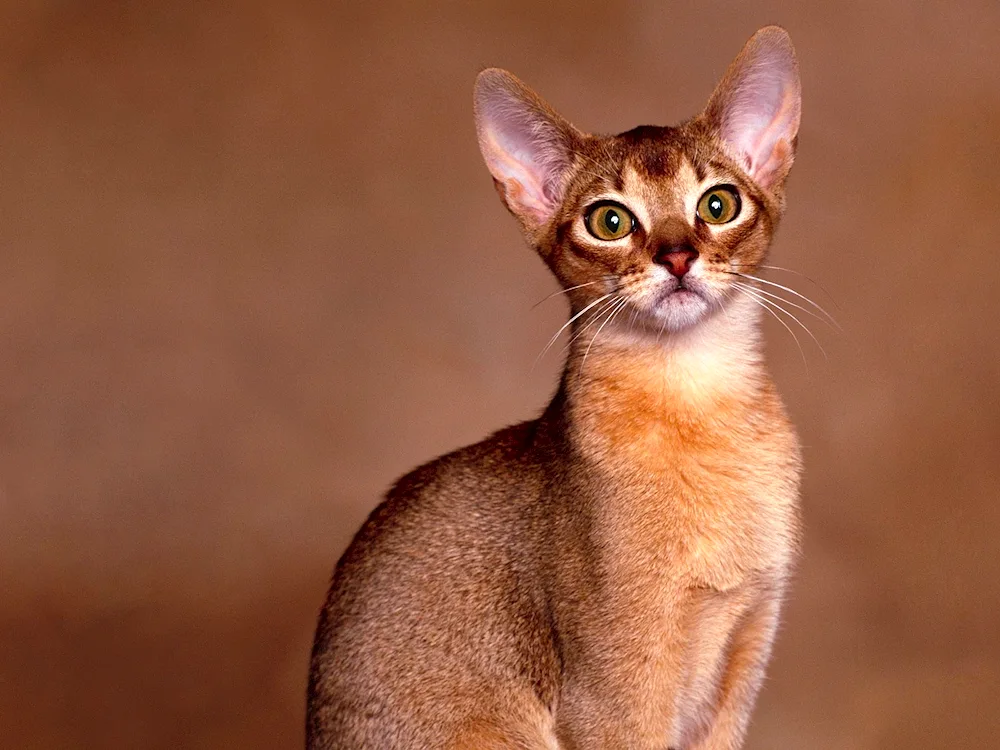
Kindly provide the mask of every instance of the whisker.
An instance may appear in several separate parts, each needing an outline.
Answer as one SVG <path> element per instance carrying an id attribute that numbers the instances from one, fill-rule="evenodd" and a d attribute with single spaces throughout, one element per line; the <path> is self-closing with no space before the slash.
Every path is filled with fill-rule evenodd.
<path id="1" fill-rule="evenodd" d="M 717 301 L 711 300 L 709 301 L 714 301 L 715 306 L 719 309 L 722 310 L 727 320 L 727 322 L 731 327 L 732 321 L 728 314 L 728 310 L 724 304 L 721 300 Z M 734 282 L 735 284 L 739 284 L 739 282 Z"/>
<path id="2" fill-rule="evenodd" d="M 574 151 L 574 155 L 581 158 L 586 160 L 600 169 L 606 169 L 606 167 L 598 162 L 594 159 L 588 155 L 579 151 Z"/>
<path id="3" fill-rule="evenodd" d="M 577 285 L 555 291 L 533 305 L 531 309 L 534 309 L 543 303 L 554 297 L 562 294 L 566 294 L 571 291 L 581 288 L 604 282 L 605 278 Z"/>
<path id="4" fill-rule="evenodd" d="M 611 322 L 613 322 L 616 317 L 627 307 L 628 307 L 628 300 L 625 300 L 625 304 L 624 304 L 612 315 Z"/>
<path id="5" fill-rule="evenodd" d="M 665 316 L 663 316 L 661 322 L 661 326 L 657 334 L 657 343 L 659 343 L 663 333 L 665 329 L 666 321 L 667 320 Z"/>
<path id="6" fill-rule="evenodd" d="M 617 313 L 621 311 L 628 302 L 626 298 L 621 298 L 616 308 L 607 316 L 605 320 L 598 329 L 592 338 L 585 353 L 581 364 L 580 371 L 582 373 L 584 369 L 587 357 L 595 341 L 603 329 Z"/>
<path id="7" fill-rule="evenodd" d="M 629 332 L 633 331 L 638 315 L 640 311 L 638 307 L 633 306 L 633 311 L 631 317 L 630 315 Z"/>
<path id="8" fill-rule="evenodd" d="M 756 268 L 787 272 L 801 277 L 812 283 L 821 290 L 835 307 L 841 312 L 842 308 L 831 293 L 820 283 L 808 275 L 796 270 L 772 265 L 757 265 Z M 754 264 L 748 264 L 730 263 L 735 267 L 754 267 Z"/>
<path id="9" fill-rule="evenodd" d="M 784 298 L 772 292 L 762 289 L 751 287 L 750 285 L 739 282 L 733 282 L 735 286 L 751 289 L 758 293 L 785 303 L 813 317 L 827 325 L 831 325 L 828 320 L 815 312 L 792 301 Z"/>
<path id="10" fill-rule="evenodd" d="M 744 289 L 745 292 L 752 295 L 765 304 L 772 306 L 786 315 L 796 322 L 813 340 L 823 355 L 825 359 L 828 359 L 827 354 L 815 335 L 812 332 L 799 318 L 780 305 L 759 295 L 759 290 Z"/>
<path id="11" fill-rule="evenodd" d="M 612 305 L 611 308 L 605 308 L 608 312 L 597 331 L 590 339 L 590 343 L 587 347 L 587 351 L 583 355 L 583 361 L 580 365 L 581 373 L 584 367 L 587 363 L 587 356 L 601 332 L 607 324 L 611 322 L 615 317 L 625 306 L 629 302 L 623 297 L 619 297 L 615 305 Z"/>
<path id="12" fill-rule="evenodd" d="M 577 340 L 600 319 L 602 315 L 606 312 L 622 298 L 616 294 L 608 301 L 598 309 L 592 313 L 589 320 L 578 330 L 574 332 L 563 349 L 564 353 L 570 349 L 573 343 Z"/>
<path id="13" fill-rule="evenodd" d="M 766 306 L 758 299 L 751 296 L 744 290 L 738 290 L 744 295 L 771 315 L 789 332 L 795 342 L 798 349 L 807 373 L 808 373 L 808 364 L 801 344 L 797 336 L 791 328 L 772 310 Z"/>
<path id="14" fill-rule="evenodd" d="M 598 298 L 585 307 L 579 312 L 574 315 L 565 323 L 560 328 L 553 336 L 545 346 L 534 362 L 531 369 L 533 370 L 540 360 L 556 341 L 561 333 L 578 318 L 596 305 L 614 294 L 613 292 L 610 292 Z"/>
<path id="15" fill-rule="evenodd" d="M 610 175 L 610 170 L 606 164 L 602 164 L 588 155 L 578 151 L 573 152 L 578 156 L 588 161 L 592 164 L 599 170 L 603 171 L 603 174 L 597 175 L 602 179 L 607 179 Z M 605 145 L 603 150 L 606 156 L 613 162 L 614 160 L 607 145 Z"/>
<path id="16" fill-rule="evenodd" d="M 612 318 L 612 322 L 613 321 L 615 316 L 616 318 L 618 314 L 628 306 L 628 300 L 626 299 L 624 300 L 626 304 L 624 304 L 620 307 L 618 311 L 615 312 Z"/>
<path id="17" fill-rule="evenodd" d="M 599 181 L 604 181 L 608 180 L 608 174 L 601 174 L 585 168 L 583 167 L 578 167 L 576 171 L 577 175 L 587 175 Z"/>
<path id="18" fill-rule="evenodd" d="M 824 314 L 838 331 L 844 331 L 840 325 L 832 315 L 814 301 L 802 294 L 790 288 L 772 281 L 766 280 L 756 276 L 733 271 L 723 271 L 726 273 L 739 276 L 743 278 L 749 279 L 781 289 L 790 293 L 802 299 Z"/>
<path id="19" fill-rule="evenodd" d="M 574 154 L 581 159 L 593 165 L 597 171 L 587 169 L 581 165 L 577 165 L 577 170 L 578 174 L 586 174 L 600 181 L 607 181 L 612 177 L 611 172 L 608 166 L 597 161 L 588 155 L 578 151 Z"/>

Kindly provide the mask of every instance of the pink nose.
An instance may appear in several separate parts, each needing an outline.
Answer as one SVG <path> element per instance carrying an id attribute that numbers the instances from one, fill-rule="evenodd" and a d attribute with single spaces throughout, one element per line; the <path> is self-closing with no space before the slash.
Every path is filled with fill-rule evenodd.
<path id="1" fill-rule="evenodd" d="M 655 259 L 656 263 L 666 266 L 669 272 L 677 278 L 682 278 L 685 274 L 689 272 L 694 262 L 698 256 L 698 252 L 689 247 L 676 247 L 670 249 L 666 252 L 660 252 Z"/>

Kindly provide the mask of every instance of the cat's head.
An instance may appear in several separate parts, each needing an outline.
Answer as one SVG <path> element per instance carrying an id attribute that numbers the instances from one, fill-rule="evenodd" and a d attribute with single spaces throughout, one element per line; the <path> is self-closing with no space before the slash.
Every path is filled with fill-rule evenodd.
<path id="1" fill-rule="evenodd" d="M 480 147 L 503 201 L 519 221 L 529 242 L 536 248 L 565 288 L 576 287 L 570 294 L 575 310 L 602 311 L 610 302 L 630 311 L 629 320 L 649 330 L 681 331 L 725 308 L 733 294 L 734 272 L 752 273 L 764 258 L 784 206 L 784 183 L 792 164 L 800 118 L 800 86 L 794 50 L 785 30 L 772 26 L 757 31 L 730 66 L 702 114 L 676 127 L 642 126 L 615 136 L 589 135 L 574 128 L 513 75 L 498 69 L 483 70 L 475 85 L 475 112 Z"/>

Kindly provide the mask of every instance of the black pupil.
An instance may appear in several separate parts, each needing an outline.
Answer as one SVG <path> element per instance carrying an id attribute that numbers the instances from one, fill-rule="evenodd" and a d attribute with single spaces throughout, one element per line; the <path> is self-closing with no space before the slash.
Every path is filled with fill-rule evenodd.
<path id="1" fill-rule="evenodd" d="M 713 218 L 717 219 L 723 214 L 724 204 L 721 198 L 717 194 L 710 197 L 708 204 L 708 208 Z"/>
<path id="2" fill-rule="evenodd" d="M 612 208 L 605 212 L 604 222 L 606 227 L 612 234 L 616 234 L 622 226 L 622 218 L 620 214 Z"/>

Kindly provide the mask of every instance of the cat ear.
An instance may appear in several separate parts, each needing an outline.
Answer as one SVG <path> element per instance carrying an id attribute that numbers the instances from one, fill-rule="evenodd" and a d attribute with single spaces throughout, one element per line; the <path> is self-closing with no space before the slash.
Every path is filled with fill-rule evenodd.
<path id="1" fill-rule="evenodd" d="M 739 162 L 756 182 L 766 188 L 780 187 L 791 168 L 800 121 L 801 95 L 798 67 L 793 46 L 787 32 L 777 26 L 768 26 L 755 33 L 732 63 L 714 92 L 704 115 L 715 128 L 730 155 Z"/>
<path id="2" fill-rule="evenodd" d="M 492 68 L 480 73 L 475 83 L 474 104 L 478 140 L 483 157 L 507 207 L 528 226 L 539 227 L 550 220 L 563 199 L 566 180 L 573 160 L 573 144 L 579 133 L 510 72 Z"/>

